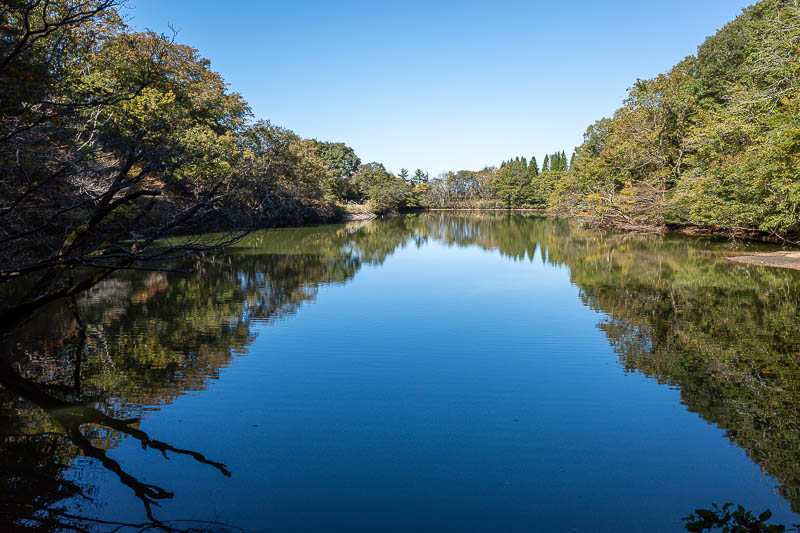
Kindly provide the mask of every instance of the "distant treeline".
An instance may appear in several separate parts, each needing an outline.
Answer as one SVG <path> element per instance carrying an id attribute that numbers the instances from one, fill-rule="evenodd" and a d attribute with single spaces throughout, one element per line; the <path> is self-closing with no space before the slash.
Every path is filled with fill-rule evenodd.
<path id="1" fill-rule="evenodd" d="M 352 148 L 343 143 L 301 138 L 290 130 L 254 116 L 243 97 L 230 89 L 199 51 L 176 42 L 175 37 L 131 30 L 118 10 L 119 0 L 56 0 L 46 3 L 23 0 L 11 3 L 0 12 L 0 184 L 5 192 L 0 199 L 0 241 L 4 243 L 0 264 L 10 277 L 30 268 L 44 269 L 64 263 L 98 263 L 82 256 L 98 257 L 100 243 L 140 238 L 135 248 L 140 253 L 158 237 L 175 232 L 249 227 L 332 219 L 342 203 L 356 202 L 379 214 L 407 208 L 471 204 L 490 207 L 544 207 L 560 175 L 570 168 L 564 151 L 546 155 L 540 169 L 535 159 L 517 158 L 477 172 L 449 172 L 431 180 L 424 171 L 391 173 L 379 162 L 364 163 Z"/>
<path id="2" fill-rule="evenodd" d="M 523 155 L 502 162 L 499 167 L 487 167 L 479 171 L 469 171 L 445 172 L 428 183 L 424 196 L 423 205 L 431 207 L 496 208 L 545 208 L 557 182 L 570 167 L 565 151 L 545 155 L 541 170 L 534 155 L 529 162 Z"/>

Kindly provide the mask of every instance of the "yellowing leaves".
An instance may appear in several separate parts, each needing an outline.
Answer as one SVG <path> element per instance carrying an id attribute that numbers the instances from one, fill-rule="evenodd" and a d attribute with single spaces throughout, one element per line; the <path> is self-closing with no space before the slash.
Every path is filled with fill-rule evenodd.
<path id="1" fill-rule="evenodd" d="M 173 105 L 175 101 L 175 95 L 170 91 L 162 92 L 154 88 L 144 88 L 140 94 L 129 100 L 123 101 L 121 106 L 122 116 L 122 120 L 128 125 L 140 125 L 149 122 L 164 122 L 176 111 Z"/>

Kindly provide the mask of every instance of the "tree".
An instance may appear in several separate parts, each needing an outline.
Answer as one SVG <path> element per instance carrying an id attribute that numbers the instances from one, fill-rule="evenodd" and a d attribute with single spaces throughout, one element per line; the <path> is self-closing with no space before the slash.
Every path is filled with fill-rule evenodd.
<path id="1" fill-rule="evenodd" d="M 355 200 L 355 190 L 351 180 L 361 162 L 354 150 L 343 143 L 338 143 L 314 141 L 318 152 L 328 170 L 324 175 L 323 189 L 325 198 L 332 202 L 340 199 Z"/>
<path id="2" fill-rule="evenodd" d="M 550 170 L 550 159 L 549 155 L 545 155 L 544 161 L 542 167 L 542 172 L 546 172 Z"/>
<path id="3" fill-rule="evenodd" d="M 405 206 L 410 191 L 408 184 L 401 179 L 389 173 L 382 164 L 375 162 L 360 165 L 354 180 L 358 188 L 360 197 L 366 204 L 369 210 L 379 213 L 393 211 Z"/>
<path id="4" fill-rule="evenodd" d="M 791 0 L 764 0 L 750 7 L 698 47 L 697 57 L 687 57 L 665 73 L 648 80 L 636 80 L 623 103 L 613 116 L 592 126 L 570 164 L 571 173 L 558 186 L 552 204 L 590 216 L 601 223 L 634 225 L 670 223 L 712 225 L 730 232 L 800 243 L 800 188 L 796 179 L 800 165 L 797 156 L 800 145 L 800 51 L 795 44 L 800 40 L 800 7 Z"/>
<path id="5" fill-rule="evenodd" d="M 399 171 L 398 177 L 404 181 L 408 181 L 409 173 L 407 169 L 403 168 L 401 168 L 400 173 Z"/>
<path id="6" fill-rule="evenodd" d="M 213 214 L 225 181 L 230 178 L 237 149 L 236 134 L 250 111 L 238 95 L 227 92 L 224 82 L 192 48 L 176 45 L 170 39 L 151 33 L 129 33 L 115 9 L 116 1 L 90 0 L 76 2 L 63 0 L 51 2 L 14 2 L 3 15 L 4 36 L 0 53 L 0 94 L 11 96 L 0 108 L 0 239 L 0 283 L 27 287 L 18 297 L 5 299 L 0 307 L 1 337 L 49 302 L 81 292 L 119 269 L 160 267 L 168 257 L 227 244 L 237 237 L 228 235 L 208 241 L 187 238 L 180 245 L 164 246 L 163 236 L 190 228 L 190 221 Z"/>
<path id="7" fill-rule="evenodd" d="M 428 174 L 417 168 L 410 181 L 411 189 L 407 202 L 408 207 L 422 207 L 428 194 L 428 180 L 429 182 Z"/>
<path id="8" fill-rule="evenodd" d="M 533 156 L 530 163 L 529 168 L 529 174 L 532 176 L 538 176 L 540 171 L 539 170 L 537 162 L 535 156 Z"/>
<path id="9" fill-rule="evenodd" d="M 315 141 L 316 146 L 319 153 L 328 168 L 336 172 L 337 176 L 349 178 L 353 176 L 361 163 L 360 159 L 352 148 L 342 143 L 323 142 Z"/>
<path id="10" fill-rule="evenodd" d="M 233 211 L 243 213 L 243 224 L 264 224 L 272 220 L 298 220 L 313 218 L 308 205 L 321 201 L 328 191 L 326 187 L 329 183 L 319 177 L 325 177 L 329 169 L 319 151 L 317 141 L 301 139 L 290 130 L 272 124 L 268 121 L 259 121 L 244 130 L 241 135 L 242 152 L 235 167 L 234 186 L 229 194 L 232 201 L 226 206 Z"/>
<path id="11" fill-rule="evenodd" d="M 528 168 L 521 163 L 518 158 L 509 163 L 498 172 L 493 184 L 493 192 L 496 198 L 500 199 L 506 208 L 520 207 L 526 203 L 528 191 L 531 179 L 528 173 Z"/>

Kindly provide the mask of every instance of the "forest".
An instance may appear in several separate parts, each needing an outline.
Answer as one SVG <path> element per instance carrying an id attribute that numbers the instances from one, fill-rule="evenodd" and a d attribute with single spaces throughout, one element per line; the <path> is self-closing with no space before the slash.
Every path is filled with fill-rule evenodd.
<path id="1" fill-rule="evenodd" d="M 135 31 L 126 23 L 126 4 L 118 0 L 12 0 L 0 8 L 0 189 L 0 282 L 2 337 L 52 300 L 75 296 L 118 270 L 163 267 L 167 259 L 233 244 L 251 228 L 334 220 L 341 211 L 341 203 L 358 202 L 379 213 L 407 205 L 414 185 L 390 173 L 379 163 L 363 163 L 351 148 L 342 143 L 300 138 L 290 130 L 254 117 L 245 99 L 231 89 L 198 50 L 178 43 L 178 36 Z M 215 231 L 212 235 L 165 241 L 165 237 Z"/>
<path id="2" fill-rule="evenodd" d="M 542 208 L 554 214 L 579 218 L 595 225 L 653 230 L 698 226 L 726 234 L 796 244 L 800 238 L 800 83 L 800 7 L 792 0 L 764 0 L 748 8 L 698 47 L 697 54 L 683 59 L 669 71 L 654 78 L 635 81 L 621 107 L 610 117 L 600 119 L 586 129 L 583 142 L 568 159 L 563 151 L 546 156 L 540 171 L 535 158 L 517 157 L 478 171 L 446 172 L 426 184 L 423 206 L 431 207 L 514 208 Z"/>
<path id="3" fill-rule="evenodd" d="M 615 225 L 681 225 L 692 224 L 723 229 L 732 233 L 756 231 L 763 236 L 796 243 L 800 232 L 800 179 L 800 78 L 800 7 L 794 0 L 764 0 L 753 5 L 699 46 L 697 54 L 684 59 L 654 79 L 636 80 L 620 108 L 611 117 L 598 120 L 587 129 L 569 172 L 558 181 L 547 203 L 556 212 L 582 215 L 603 223 Z"/>
<path id="4" fill-rule="evenodd" d="M 377 214 L 412 208 L 536 208 L 606 226 L 663 228 L 693 225 L 796 244 L 800 230 L 800 97 L 800 9 L 794 0 L 763 0 L 743 12 L 665 74 L 634 83 L 622 105 L 610 118 L 602 118 L 587 128 L 583 143 L 568 157 L 565 150 L 546 155 L 541 163 L 518 156 L 480 170 L 449 171 L 432 178 L 421 169 L 394 174 L 378 162 L 365 162 L 345 143 L 302 138 L 290 130 L 254 116 L 244 97 L 232 90 L 197 49 L 178 43 L 179 36 L 136 31 L 127 24 L 120 0 L 7 1 L 0 16 L 0 287 L 12 305 L 4 305 L 0 318 L 13 329 L 29 313 L 55 299 L 78 293 L 119 269 L 146 268 L 168 257 L 230 245 L 251 228 L 335 220 L 354 202 Z M 164 237 L 214 231 L 214 238 L 184 238 L 164 246 Z"/>
<path id="5" fill-rule="evenodd" d="M 800 62 L 800 8 L 794 0 L 764 0 L 755 4 L 700 45 L 696 55 L 685 58 L 668 71 L 654 78 L 636 80 L 620 108 L 610 117 L 600 119 L 586 129 L 584 140 L 567 163 L 564 153 L 549 155 L 540 174 L 534 158 L 529 166 L 522 157 L 476 172 L 447 173 L 430 184 L 429 206 L 469 205 L 476 207 L 545 207 L 552 213 L 576 217 L 602 226 L 654 229 L 700 226 L 729 234 L 796 244 L 800 236 Z"/>

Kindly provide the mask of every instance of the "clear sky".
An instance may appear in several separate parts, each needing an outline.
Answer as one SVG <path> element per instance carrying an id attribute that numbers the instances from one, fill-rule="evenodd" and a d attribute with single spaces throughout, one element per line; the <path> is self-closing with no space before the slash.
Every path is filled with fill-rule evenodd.
<path id="1" fill-rule="evenodd" d="M 749 0 L 681 0 L 659 1 L 626 0 L 498 1 L 386 1 L 356 2 L 208 0 L 130 0 L 129 16 L 134 27 L 168 33 L 168 23 L 180 30 L 178 41 L 198 48 L 230 85 L 249 102 L 256 116 L 289 128 L 301 136 L 345 143 L 353 147 L 364 162 L 380 161 L 390 170 L 421 168 L 435 175 L 444 170 L 475 169 L 518 155 L 536 155 L 540 165 L 544 154 L 563 149 L 569 154 L 591 122 L 615 111 L 633 81 L 661 73 L 695 50 L 700 43 L 753 1 Z"/>

